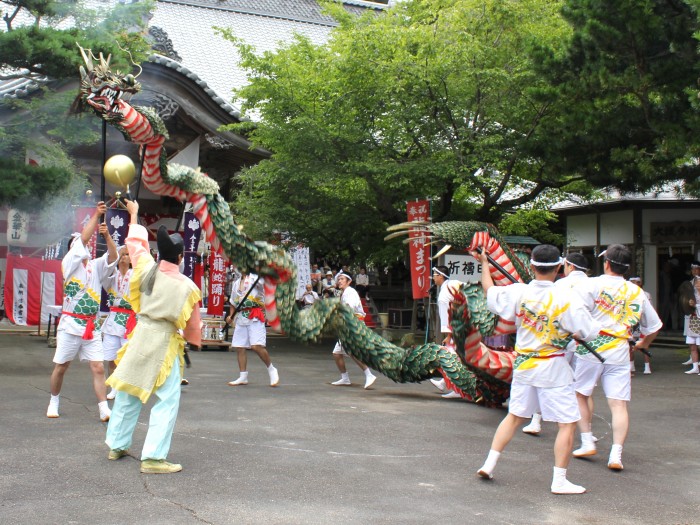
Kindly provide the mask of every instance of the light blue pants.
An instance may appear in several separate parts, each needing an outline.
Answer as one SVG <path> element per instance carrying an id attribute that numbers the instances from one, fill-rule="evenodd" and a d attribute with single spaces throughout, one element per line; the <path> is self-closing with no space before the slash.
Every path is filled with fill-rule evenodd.
<path id="1" fill-rule="evenodd" d="M 170 447 L 172 435 L 177 417 L 181 392 L 181 376 L 179 360 L 175 360 L 170 374 L 163 385 L 155 391 L 156 401 L 151 410 L 148 430 L 142 451 L 141 460 L 150 459 L 166 459 Z M 119 390 L 116 395 L 106 434 L 106 444 L 113 450 L 125 450 L 131 447 L 133 434 L 143 404 L 140 399 Z"/>

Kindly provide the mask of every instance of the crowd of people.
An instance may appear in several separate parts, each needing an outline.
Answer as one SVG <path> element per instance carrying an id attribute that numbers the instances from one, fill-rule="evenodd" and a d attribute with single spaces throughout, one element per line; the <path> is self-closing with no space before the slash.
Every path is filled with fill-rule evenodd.
<path id="1" fill-rule="evenodd" d="M 622 452 L 629 425 L 628 404 L 631 397 L 631 374 L 634 370 L 634 351 L 645 353 L 645 374 L 651 373 L 648 348 L 663 325 L 638 277 L 625 278 L 633 258 L 626 246 L 612 244 L 602 253 L 604 274 L 588 278 L 589 260 L 578 252 L 562 257 L 556 247 L 541 244 L 531 252 L 531 266 L 536 279 L 525 285 L 495 286 L 489 270 L 483 272 L 481 282 L 490 312 L 515 325 L 515 360 L 508 412 L 496 431 L 487 457 L 477 474 L 492 480 L 498 459 L 519 428 L 531 419 L 523 432 L 539 434 L 542 421 L 557 422 L 559 429 L 554 445 L 554 466 L 551 489 L 554 494 L 580 494 L 586 489 L 567 480 L 569 458 L 597 455 L 597 442 L 593 435 L 591 394 L 600 384 L 612 415 L 613 442 L 606 465 L 613 470 L 622 470 Z M 108 423 L 106 437 L 110 461 L 127 455 L 142 406 L 155 394 L 146 438 L 141 454 L 141 473 L 169 473 L 181 471 L 181 465 L 166 461 L 179 407 L 186 343 L 201 345 L 200 289 L 179 271 L 185 246 L 179 234 L 169 235 L 162 226 L 157 235 L 158 262 L 149 251 L 147 230 L 138 224 L 138 203 L 126 200 L 131 222 L 125 246 L 117 247 L 100 221 L 107 208 L 101 202 L 80 234 L 76 234 L 62 264 L 65 296 L 57 337 L 47 418 L 59 418 L 61 388 L 68 366 L 76 357 L 89 362 L 100 420 Z M 236 352 L 240 375 L 228 383 L 231 387 L 243 387 L 249 383 L 247 351 L 255 352 L 267 369 L 270 387 L 280 385 L 280 375 L 267 349 L 263 282 L 256 274 L 238 273 L 228 289 L 231 308 L 224 321 L 234 326 L 230 345 Z M 301 308 L 312 306 L 329 289 L 361 319 L 365 316 L 361 298 L 369 293 L 369 280 L 364 267 L 354 276 L 345 268 L 323 271 L 314 263 L 311 282 L 299 298 Z M 450 279 L 448 267 L 436 265 L 431 274 L 436 287 L 442 347 L 455 352 L 449 317 L 453 293 L 460 284 Z M 699 373 L 698 351 L 700 328 L 694 318 L 700 317 L 700 261 L 692 262 L 693 313 L 686 317 L 686 340 L 690 347 L 689 373 Z M 338 341 L 331 352 L 340 374 L 333 386 L 351 386 L 342 343 Z M 86 245 L 96 230 L 107 239 L 107 253 L 93 260 Z M 101 328 L 97 320 L 101 288 L 108 291 L 110 313 Z M 431 382 L 445 393 L 443 397 L 462 397 L 445 379 L 434 378 Z M 366 364 L 351 356 L 364 374 L 364 388 L 370 388 L 377 378 Z M 484 250 L 473 254 L 487 270 L 490 264 Z M 575 428 L 579 427 L 581 446 L 573 451 Z M 557 279 L 561 267 L 565 277 Z"/>

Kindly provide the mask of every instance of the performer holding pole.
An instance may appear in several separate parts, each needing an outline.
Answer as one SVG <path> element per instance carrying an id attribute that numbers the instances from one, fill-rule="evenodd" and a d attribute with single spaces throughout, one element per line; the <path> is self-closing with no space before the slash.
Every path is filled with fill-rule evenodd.
<path id="1" fill-rule="evenodd" d="M 627 406 L 631 396 L 631 386 L 629 356 L 629 341 L 632 337 L 633 327 L 637 324 L 643 337 L 636 343 L 635 348 L 647 350 L 662 326 L 662 322 L 641 288 L 624 279 L 623 275 L 629 270 L 632 260 L 632 254 L 624 245 L 613 244 L 599 255 L 604 258 L 604 275 L 589 279 L 577 292 L 583 297 L 584 307 L 591 311 L 594 319 L 602 325 L 602 331 L 592 344 L 600 354 L 606 356 L 605 363 L 599 362 L 584 349 L 577 348 L 575 371 L 575 387 L 582 417 L 579 426 L 581 433 L 582 446 L 573 453 L 575 457 L 588 457 L 597 453 L 590 426 L 590 415 L 588 411 L 588 400 L 597 384 L 601 384 L 608 401 L 612 416 L 613 442 L 607 466 L 612 470 L 623 470 L 621 456 L 629 425 Z"/>
<path id="2" fill-rule="evenodd" d="M 80 234 L 75 234 L 68 252 L 62 262 L 62 268 L 64 283 L 64 298 L 61 317 L 57 331 L 57 346 L 53 360 L 55 364 L 51 377 L 51 397 L 46 416 L 50 418 L 59 418 L 59 398 L 64 376 L 72 360 L 78 355 L 82 361 L 89 361 L 101 421 L 108 421 L 110 417 L 110 410 L 106 399 L 104 381 L 104 356 L 99 327 L 95 322 L 99 307 L 103 279 L 111 273 L 117 260 L 117 250 L 114 242 L 109 235 L 105 224 L 99 224 L 100 217 L 106 213 L 106 205 L 101 200 Z M 98 225 L 100 234 L 106 237 L 108 250 L 102 257 L 92 260 L 87 246 Z"/>
<path id="3" fill-rule="evenodd" d="M 539 408 L 544 420 L 557 422 L 559 427 L 554 447 L 555 462 L 551 490 L 555 494 L 579 494 L 585 492 L 585 488 L 569 482 L 566 477 L 576 424 L 580 417 L 573 385 L 573 373 L 565 357 L 564 349 L 575 332 L 581 338 L 590 340 L 596 337 L 600 328 L 574 294 L 565 294 L 553 285 L 562 261 L 558 248 L 548 245 L 539 245 L 532 251 L 531 265 L 536 278 L 528 284 L 518 283 L 507 286 L 495 286 L 489 271 L 487 254 L 482 250 L 473 254 L 482 264 L 482 286 L 486 294 L 489 311 L 516 324 L 516 340 L 515 351 L 519 355 L 515 361 L 508 414 L 500 424 L 494 436 L 487 459 L 477 473 L 481 477 L 491 480 L 499 457 L 520 426 Z"/>

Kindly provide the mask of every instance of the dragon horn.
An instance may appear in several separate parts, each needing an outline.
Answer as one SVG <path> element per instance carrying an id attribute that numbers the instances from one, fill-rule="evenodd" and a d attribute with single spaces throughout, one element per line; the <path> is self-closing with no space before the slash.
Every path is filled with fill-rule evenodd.
<path id="1" fill-rule="evenodd" d="M 108 55 L 106 61 L 105 59 L 102 52 L 100 52 L 99 57 L 100 62 L 103 67 L 108 71 L 111 59 L 111 53 Z"/>
<path id="2" fill-rule="evenodd" d="M 423 241 L 425 244 L 426 239 L 430 238 L 425 236 L 421 236 L 419 237 L 410 237 L 403 240 L 403 244 L 408 244 L 415 241 Z"/>
<path id="3" fill-rule="evenodd" d="M 395 238 L 404 236 L 409 234 L 410 232 L 407 230 L 403 231 L 398 231 L 390 234 L 384 237 L 384 240 L 387 241 Z"/>
<path id="4" fill-rule="evenodd" d="M 451 249 L 453 247 L 449 244 L 446 244 L 443 248 L 438 251 L 435 256 L 431 257 L 434 259 L 436 259 L 438 258 L 445 253 Z"/>
<path id="5" fill-rule="evenodd" d="M 76 42 L 76 44 L 79 48 L 84 61 L 87 67 L 88 71 L 92 71 L 93 69 L 92 54 L 90 50 L 90 56 L 86 55 L 85 49 Z M 82 65 L 81 68 L 82 70 Z"/>

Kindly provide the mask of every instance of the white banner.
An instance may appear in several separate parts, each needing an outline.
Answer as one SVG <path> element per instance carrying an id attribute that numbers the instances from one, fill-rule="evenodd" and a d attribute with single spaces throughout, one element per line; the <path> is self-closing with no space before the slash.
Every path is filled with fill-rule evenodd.
<path id="1" fill-rule="evenodd" d="M 8 245 L 25 245 L 28 239 L 29 219 L 29 214 L 15 209 L 9 209 L 7 220 L 8 225 L 7 234 L 7 239 Z"/>
<path id="2" fill-rule="evenodd" d="M 470 255 L 448 254 L 444 256 L 444 265 L 448 267 L 450 279 L 458 280 L 467 283 L 477 283 L 481 281 L 482 264 Z"/>
<path id="3" fill-rule="evenodd" d="M 311 283 L 310 270 L 309 248 L 301 245 L 289 249 L 289 252 L 297 268 L 298 287 L 296 293 L 296 297 L 300 297 L 305 291 L 306 285 Z"/>
<path id="4" fill-rule="evenodd" d="M 27 324 L 28 300 L 28 270 L 24 269 L 14 269 L 13 274 L 13 290 L 14 294 L 13 309 L 14 320 L 15 324 L 26 326 Z"/>
<path id="5" fill-rule="evenodd" d="M 55 274 L 51 272 L 42 272 L 41 276 L 42 290 L 42 295 L 40 319 L 40 323 L 43 324 L 47 323 L 49 315 L 47 308 L 54 305 L 55 301 Z"/>

